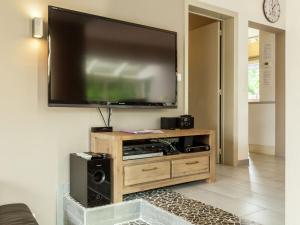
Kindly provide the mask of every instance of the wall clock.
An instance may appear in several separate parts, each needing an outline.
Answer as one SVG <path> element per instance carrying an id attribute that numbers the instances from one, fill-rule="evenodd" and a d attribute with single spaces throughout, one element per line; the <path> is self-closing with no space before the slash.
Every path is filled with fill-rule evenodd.
<path id="1" fill-rule="evenodd" d="M 280 17 L 280 7 L 279 0 L 264 0 L 263 4 L 263 8 L 264 14 L 266 18 L 269 22 L 274 23 L 278 21 Z"/>

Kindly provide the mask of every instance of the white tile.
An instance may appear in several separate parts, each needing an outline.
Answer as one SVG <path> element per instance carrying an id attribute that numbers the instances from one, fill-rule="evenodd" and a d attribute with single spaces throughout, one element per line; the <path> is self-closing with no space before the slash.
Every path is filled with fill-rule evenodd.
<path id="1" fill-rule="evenodd" d="M 213 206 L 224 210 L 232 213 L 239 216 L 243 216 L 265 209 L 263 208 L 246 202 L 239 199 L 231 198 L 214 192 L 198 190 L 199 191 L 195 191 L 185 192 L 187 191 L 180 192 L 183 194 L 188 198 L 194 199 Z"/>
<path id="2" fill-rule="evenodd" d="M 246 196 L 251 193 L 245 189 L 237 188 L 240 187 L 234 184 L 221 184 L 217 183 L 215 184 L 204 184 L 199 187 L 201 188 L 199 189 L 204 190 L 217 193 L 224 196 L 232 198 L 241 198 L 244 196 Z"/>
<path id="3" fill-rule="evenodd" d="M 254 204 L 261 207 L 275 211 L 280 213 L 284 213 L 285 208 L 285 204 L 284 199 L 280 199 L 278 198 L 261 195 L 254 193 L 249 194 L 251 195 L 245 196 L 240 200 L 242 200 L 249 203 Z"/>
<path id="4" fill-rule="evenodd" d="M 253 221 L 255 221 L 264 225 L 284 225 L 285 223 L 285 218 L 284 214 L 278 213 L 279 212 L 274 212 L 270 210 L 266 209 L 268 210 L 264 210 L 256 212 L 244 217 L 246 219 Z"/>
<path id="5" fill-rule="evenodd" d="M 269 184 L 261 184 L 253 182 L 243 182 L 238 184 L 237 183 L 237 188 L 243 189 L 249 191 L 247 192 L 255 193 L 261 195 L 278 199 L 284 201 L 285 197 L 285 194 L 283 189 L 277 187 L 277 186 L 275 187 Z"/>

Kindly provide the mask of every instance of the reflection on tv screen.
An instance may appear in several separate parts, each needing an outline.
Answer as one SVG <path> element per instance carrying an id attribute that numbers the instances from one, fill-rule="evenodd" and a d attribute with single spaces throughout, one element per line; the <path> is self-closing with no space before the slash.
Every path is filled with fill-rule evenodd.
<path id="1" fill-rule="evenodd" d="M 49 103 L 60 104 L 93 104 L 126 102 L 127 104 L 134 103 L 162 103 L 168 105 L 176 105 L 176 81 L 176 33 L 172 32 L 104 18 L 57 8 L 49 7 L 49 85 Z"/>

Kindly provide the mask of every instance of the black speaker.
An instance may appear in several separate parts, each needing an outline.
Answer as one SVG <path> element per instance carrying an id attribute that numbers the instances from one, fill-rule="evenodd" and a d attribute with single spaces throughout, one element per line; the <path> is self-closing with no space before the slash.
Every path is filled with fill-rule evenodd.
<path id="1" fill-rule="evenodd" d="M 179 138 L 179 141 L 177 147 L 178 150 L 185 153 L 189 152 L 189 150 L 192 146 L 193 148 L 193 136 L 186 136 L 188 137 L 183 137 Z"/>
<path id="2" fill-rule="evenodd" d="M 170 130 L 178 128 L 177 127 L 177 117 L 161 117 L 161 129 L 170 129 Z"/>
<path id="3" fill-rule="evenodd" d="M 181 129 L 190 129 L 194 128 L 194 117 L 190 115 L 182 115 L 178 118 L 177 119 L 177 127 Z"/>
<path id="4" fill-rule="evenodd" d="M 70 154 L 70 196 L 76 200 L 85 207 L 92 207 L 105 205 L 111 203 L 111 158 L 106 154 L 100 154 L 88 152 L 86 153 L 74 153 Z"/>

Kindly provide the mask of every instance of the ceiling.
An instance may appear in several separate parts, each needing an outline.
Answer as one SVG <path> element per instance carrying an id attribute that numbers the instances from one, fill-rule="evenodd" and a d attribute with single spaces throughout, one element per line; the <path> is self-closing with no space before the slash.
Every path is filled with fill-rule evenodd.
<path id="1" fill-rule="evenodd" d="M 218 21 L 207 17 L 200 16 L 192 13 L 189 13 L 189 30 L 192 30 L 209 24 Z"/>

